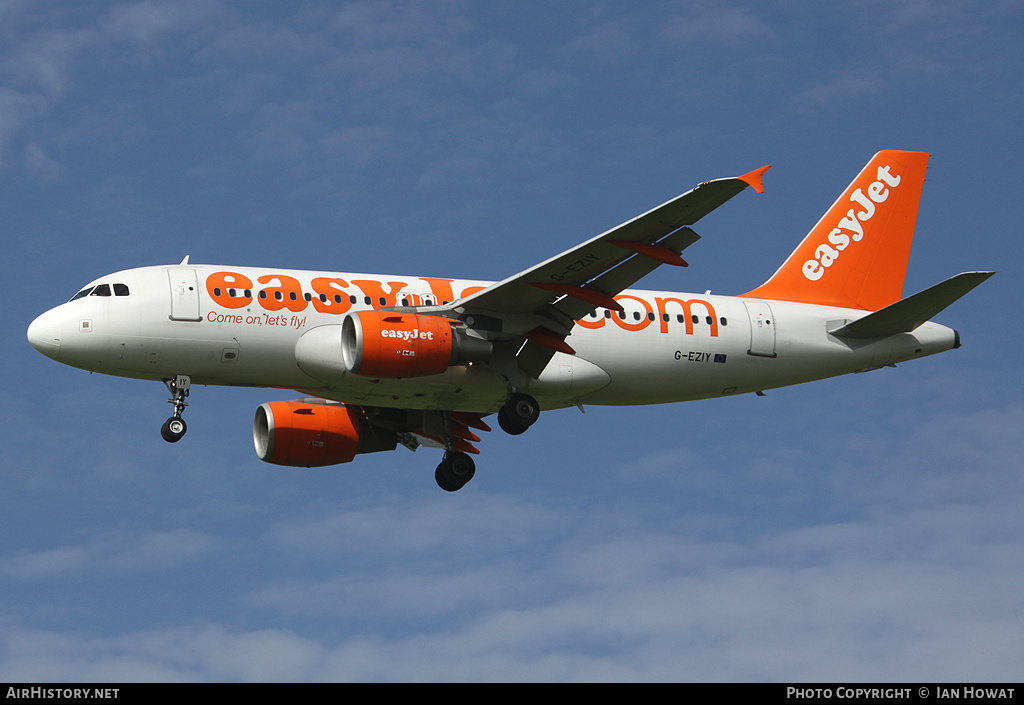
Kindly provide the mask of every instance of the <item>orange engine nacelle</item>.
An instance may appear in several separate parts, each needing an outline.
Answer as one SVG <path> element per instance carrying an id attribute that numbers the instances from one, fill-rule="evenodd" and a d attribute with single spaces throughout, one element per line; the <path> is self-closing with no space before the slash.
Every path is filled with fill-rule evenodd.
<path id="1" fill-rule="evenodd" d="M 452 365 L 489 359 L 491 352 L 491 343 L 459 333 L 452 326 L 452 322 L 442 317 L 383 311 L 362 311 L 348 314 L 343 322 L 341 343 L 343 360 L 347 371 L 363 376 L 387 378 L 417 377 L 440 374 Z"/>
<path id="2" fill-rule="evenodd" d="M 397 445 L 396 433 L 370 426 L 359 411 L 344 405 L 290 401 L 265 403 L 259 406 L 256 412 L 253 429 L 256 452 L 260 459 L 272 464 L 303 467 L 316 467 L 351 462 L 356 454 L 395 449 Z"/>

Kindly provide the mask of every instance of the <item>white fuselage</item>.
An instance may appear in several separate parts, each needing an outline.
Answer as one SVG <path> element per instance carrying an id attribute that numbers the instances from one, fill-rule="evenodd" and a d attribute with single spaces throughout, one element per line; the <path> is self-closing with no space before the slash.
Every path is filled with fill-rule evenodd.
<path id="1" fill-rule="evenodd" d="M 495 365 L 480 363 L 452 367 L 443 374 L 410 379 L 371 379 L 343 371 L 340 349 L 330 348 L 334 329 L 319 330 L 304 340 L 318 342 L 316 360 L 295 353 L 304 335 L 326 326 L 339 326 L 347 312 L 388 307 L 447 304 L 490 283 L 479 281 L 187 264 L 130 269 L 98 279 L 86 288 L 109 284 L 109 295 L 85 295 L 42 314 L 28 330 L 33 345 L 61 363 L 110 375 L 157 380 L 188 374 L 193 384 L 288 388 L 334 400 L 375 406 L 490 412 L 498 410 L 508 396 L 510 382 Z M 634 405 L 683 401 L 749 393 L 869 369 L 947 350 L 958 344 L 954 330 L 929 322 L 911 332 L 873 340 L 851 341 L 830 336 L 829 331 L 867 314 L 862 310 L 736 297 L 628 290 L 614 298 L 626 309 L 623 314 L 602 309 L 578 321 L 567 341 L 577 354 L 556 353 L 538 380 L 522 379 L 522 385 L 546 410 L 579 404 Z"/>

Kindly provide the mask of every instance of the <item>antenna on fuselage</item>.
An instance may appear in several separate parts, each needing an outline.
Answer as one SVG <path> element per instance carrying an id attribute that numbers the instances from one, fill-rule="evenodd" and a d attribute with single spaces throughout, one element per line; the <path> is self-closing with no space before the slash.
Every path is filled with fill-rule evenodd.
<path id="1" fill-rule="evenodd" d="M 179 266 L 188 264 L 189 258 L 190 255 L 186 255 L 181 262 Z"/>

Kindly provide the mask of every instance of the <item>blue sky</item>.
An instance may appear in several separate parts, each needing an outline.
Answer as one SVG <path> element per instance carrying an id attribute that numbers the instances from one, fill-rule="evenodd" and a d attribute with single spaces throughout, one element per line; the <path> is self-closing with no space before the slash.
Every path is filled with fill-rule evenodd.
<path id="1" fill-rule="evenodd" d="M 1024 626 L 1024 456 L 1020 329 L 1012 314 L 1022 286 L 1022 8 L 1018 2 L 871 1 L 854 3 L 652 2 L 419 3 L 48 2 L 0 1 L 0 228 L 6 247 L 3 347 L 8 373 L 0 390 L 0 681 L 137 680 L 1019 680 Z M 28 322 L 94 278 L 118 269 L 181 261 L 502 279 L 705 181 L 771 164 L 764 195 L 746 192 L 698 224 L 689 270 L 657 271 L 643 283 L 653 288 L 740 294 L 766 280 L 873 153 L 884 147 L 932 152 L 906 287 L 908 295 L 963 270 L 994 269 L 1000 273 L 937 319 L 960 330 L 964 348 L 893 369 L 739 398 L 658 407 L 549 412 L 523 437 L 488 434 L 473 483 L 449 496 L 433 484 L 439 453 L 397 451 L 322 470 L 276 468 L 255 458 L 249 428 L 257 404 L 288 396 L 271 390 L 193 389 L 186 440 L 168 446 L 157 432 L 169 409 L 163 385 L 87 374 L 44 359 L 24 339 Z"/>

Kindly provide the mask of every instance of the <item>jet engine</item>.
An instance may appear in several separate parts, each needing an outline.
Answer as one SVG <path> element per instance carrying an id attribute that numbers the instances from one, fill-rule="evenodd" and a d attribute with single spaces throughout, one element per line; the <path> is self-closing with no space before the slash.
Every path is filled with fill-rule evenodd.
<path id="1" fill-rule="evenodd" d="M 257 408 L 253 430 L 256 453 L 260 459 L 272 464 L 301 467 L 317 467 L 350 462 L 358 454 L 396 449 L 397 437 L 394 432 L 371 425 L 358 409 L 339 404 L 329 404 L 316 400 L 308 401 L 297 401 L 263 403 Z"/>
<path id="2" fill-rule="evenodd" d="M 361 376 L 384 378 L 398 378 L 419 377 L 443 373 L 449 366 L 484 361 L 491 357 L 492 347 L 490 342 L 470 336 L 453 325 L 453 321 L 442 317 L 383 311 L 363 311 L 348 314 L 342 324 L 341 346 L 345 370 Z"/>

